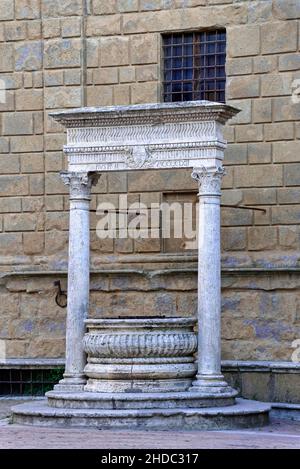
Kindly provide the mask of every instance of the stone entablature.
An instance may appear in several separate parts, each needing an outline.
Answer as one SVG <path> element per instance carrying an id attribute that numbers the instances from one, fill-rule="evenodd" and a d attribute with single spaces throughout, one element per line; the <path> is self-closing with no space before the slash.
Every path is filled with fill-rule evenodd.
<path id="1" fill-rule="evenodd" d="M 69 170 L 82 172 L 93 171 L 120 171 L 136 169 L 158 169 L 185 168 L 203 166 L 220 166 L 222 161 L 226 143 L 222 135 L 222 126 L 229 118 L 234 116 L 238 111 L 232 107 L 206 101 L 193 101 L 195 102 L 154 104 L 78 109 L 61 113 L 52 113 L 51 116 L 67 128 L 67 143 L 63 148 L 68 157 Z"/>

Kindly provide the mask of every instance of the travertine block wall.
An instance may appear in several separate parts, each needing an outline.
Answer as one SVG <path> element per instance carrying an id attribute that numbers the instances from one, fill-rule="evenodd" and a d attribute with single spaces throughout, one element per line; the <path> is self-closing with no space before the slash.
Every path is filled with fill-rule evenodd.
<path id="1" fill-rule="evenodd" d="M 226 154 L 227 175 L 224 179 L 223 203 L 227 205 L 246 205 L 265 208 L 267 213 L 231 208 L 222 208 L 223 268 L 258 268 L 254 282 L 226 290 L 224 316 L 229 315 L 224 332 L 224 352 L 227 358 L 289 359 L 293 351 L 290 344 L 298 337 L 300 295 L 297 285 L 293 291 L 296 306 L 288 320 L 290 328 L 284 343 L 280 332 L 284 333 L 290 295 L 284 295 L 284 302 L 280 300 L 286 280 L 274 268 L 299 268 L 300 215 L 300 177 L 299 126 L 300 104 L 291 98 L 300 80 L 299 30 L 300 4 L 299 0 L 111 0 L 1 0 L 0 19 L 0 78 L 6 85 L 6 103 L 1 103 L 0 168 L 0 271 L 5 272 L 36 271 L 40 290 L 32 294 L 16 274 L 14 291 L 3 279 L 1 289 L 1 319 L 0 338 L 8 343 L 9 356 L 58 356 L 63 354 L 63 310 L 58 310 L 54 303 L 55 291 L 51 281 L 51 288 L 37 272 L 65 271 L 67 263 L 68 207 L 67 191 L 57 173 L 66 166 L 62 150 L 65 137 L 60 127 L 49 119 L 48 113 L 54 110 L 75 107 L 161 101 L 161 33 L 222 27 L 227 29 L 227 101 L 243 110 L 225 129 L 229 145 Z M 122 268 L 159 269 L 161 256 L 174 273 L 168 280 L 176 287 L 176 269 L 184 269 L 193 259 L 177 241 L 164 243 L 159 240 L 98 240 L 94 234 L 98 216 L 91 214 L 93 264 L 95 268 Z M 196 188 L 187 170 L 165 172 L 125 173 L 103 175 L 93 193 L 92 208 L 102 201 L 117 202 L 119 194 L 128 193 L 129 203 L 139 201 L 146 203 L 163 201 L 175 190 L 184 193 L 187 200 L 194 200 Z M 30 329 L 23 316 L 31 312 L 37 322 L 47 317 L 51 324 L 59 324 L 60 333 L 48 326 L 53 333 L 53 349 L 36 338 L 36 329 Z M 279 278 L 275 288 L 271 288 L 268 301 L 260 300 L 266 269 Z M 248 297 L 258 321 L 255 327 L 248 309 L 240 308 L 238 319 L 233 305 L 245 302 Z M 116 308 L 129 314 L 120 292 L 113 295 Z M 177 293 L 188 314 L 194 314 L 193 308 L 179 288 Z M 249 335 L 248 344 L 243 353 L 235 329 L 242 335 Z M 253 284 L 258 300 L 252 302 L 249 296 Z M 271 315 L 277 332 L 266 327 Z M 262 335 L 269 345 L 257 350 Z M 13 316 L 19 327 L 6 328 Z M 97 305 L 92 294 L 92 310 L 97 312 Z M 167 314 L 179 314 L 179 310 L 170 308 Z M 159 302 L 156 313 L 165 314 Z M 112 314 L 108 308 L 100 314 Z M 131 314 L 138 314 L 134 305 Z"/>

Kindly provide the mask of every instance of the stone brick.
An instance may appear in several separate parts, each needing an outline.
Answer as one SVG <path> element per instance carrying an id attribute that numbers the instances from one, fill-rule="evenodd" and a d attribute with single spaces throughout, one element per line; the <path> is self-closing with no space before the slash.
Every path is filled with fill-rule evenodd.
<path id="1" fill-rule="evenodd" d="M 237 142 L 251 142 L 262 141 L 263 139 L 263 126 L 260 124 L 248 124 L 250 125 L 246 125 L 238 126 L 236 128 L 236 138 Z"/>
<path id="2" fill-rule="evenodd" d="M 59 134 L 53 134 L 45 135 L 44 140 L 45 146 L 45 150 L 48 151 L 61 151 L 61 150 L 66 142 L 66 135 L 61 133 Z"/>
<path id="3" fill-rule="evenodd" d="M 56 230 L 51 230 L 53 231 L 46 232 L 45 235 L 45 253 L 46 255 L 50 255 L 55 254 L 62 251 L 66 252 L 68 248 L 68 232 L 64 232 Z"/>
<path id="4" fill-rule="evenodd" d="M 13 21 L 15 22 L 10 22 L 5 25 L 5 40 L 8 41 L 18 41 L 25 40 L 27 31 L 26 24 L 25 22 L 17 22 Z"/>
<path id="5" fill-rule="evenodd" d="M 261 164 L 270 163 L 271 161 L 271 144 L 267 143 L 249 143 L 248 146 L 248 159 L 250 164 Z"/>
<path id="6" fill-rule="evenodd" d="M 97 67 L 99 64 L 99 59 L 100 41 L 99 39 L 89 38 L 87 38 L 86 43 L 86 55 L 87 67 Z"/>
<path id="7" fill-rule="evenodd" d="M 263 250 L 272 249 L 276 248 L 277 240 L 277 228 L 269 226 L 262 226 L 258 227 L 252 227 L 248 228 L 248 250 Z"/>
<path id="8" fill-rule="evenodd" d="M 59 175 L 60 174 L 54 173 L 53 173 L 46 174 L 45 186 L 46 188 L 46 194 L 68 194 L 68 187 L 64 184 Z"/>
<path id="9" fill-rule="evenodd" d="M 50 195 L 46 197 L 45 198 L 45 207 L 46 211 L 58 211 L 63 210 L 64 206 L 63 201 L 63 196 L 61 195 Z"/>
<path id="10" fill-rule="evenodd" d="M 15 5 L 16 17 L 18 19 L 35 19 L 40 18 L 40 1 L 38 0 L 17 0 Z"/>
<path id="11" fill-rule="evenodd" d="M 245 228 L 233 227 L 235 228 L 222 228 L 221 235 L 222 249 L 226 251 L 237 251 L 245 249 L 247 244 L 247 233 Z"/>
<path id="12" fill-rule="evenodd" d="M 256 55 L 260 52 L 260 37 L 259 26 L 248 26 L 242 26 L 232 27 L 228 29 L 227 38 L 227 53 L 232 57 L 236 57 Z"/>
<path id="13" fill-rule="evenodd" d="M 296 121 L 300 120 L 300 103 L 293 103 L 290 96 L 289 97 L 273 98 L 273 115 L 274 121 L 292 121 L 290 120 Z"/>
<path id="14" fill-rule="evenodd" d="M 53 88 L 47 88 L 45 91 L 45 104 L 46 108 L 50 109 L 61 108 L 75 108 L 81 106 L 81 87 L 55 87 Z"/>
<path id="15" fill-rule="evenodd" d="M 9 152 L 9 140 L 6 138 L 1 137 L 0 140 L 0 154 L 7 153 Z"/>
<path id="16" fill-rule="evenodd" d="M 93 71 L 93 83 L 99 85 L 110 84 L 114 84 L 118 83 L 118 68 L 114 67 L 111 67 L 107 68 L 101 68 Z"/>
<path id="17" fill-rule="evenodd" d="M 266 124 L 264 128 L 265 130 L 265 139 L 266 141 L 285 140 L 292 140 L 294 136 L 294 127 L 293 123 L 285 122 L 281 122 L 283 123 Z M 274 145 L 275 149 L 276 145 Z"/>
<path id="18" fill-rule="evenodd" d="M 141 0 L 140 3 L 141 10 L 144 11 L 159 10 L 163 8 L 163 1 L 161 0 Z M 133 0 L 133 2 L 129 0 L 120 0 L 124 3 L 136 3 L 136 7 L 138 3 L 137 0 Z"/>
<path id="19" fill-rule="evenodd" d="M 16 110 L 22 110 L 20 111 L 31 110 L 43 110 L 43 91 L 41 90 L 32 89 L 28 90 L 24 90 L 20 89 L 22 90 L 17 90 L 15 95 L 16 99 Z"/>
<path id="20" fill-rule="evenodd" d="M 21 198 L 15 197 L 1 197 L 0 202 L 0 213 L 7 213 L 20 212 L 21 210 Z"/>
<path id="21" fill-rule="evenodd" d="M 43 151 L 44 145 L 43 140 L 43 136 L 39 136 L 36 135 L 25 138 L 22 136 L 15 136 L 11 138 L 11 151 L 14 153 L 26 153 L 39 152 Z"/>
<path id="22" fill-rule="evenodd" d="M 271 122 L 272 120 L 272 103 L 271 99 L 255 99 L 253 102 L 253 122 L 256 123 Z"/>
<path id="23" fill-rule="evenodd" d="M 21 254 L 23 250 L 22 245 L 22 233 L 0 233 L 0 254 L 3 255 L 7 255 L 12 254 L 14 255 Z"/>
<path id="24" fill-rule="evenodd" d="M 296 204 L 300 202 L 300 189 L 298 188 L 279 188 L 281 189 L 277 189 L 277 193 L 278 201 L 279 204 Z"/>
<path id="25" fill-rule="evenodd" d="M 248 22 L 251 23 L 259 23 L 266 22 L 272 20 L 272 0 L 265 0 L 262 2 L 253 0 L 249 2 L 248 9 Z"/>
<path id="26" fill-rule="evenodd" d="M 298 224 L 300 219 L 300 209 L 299 205 L 286 205 L 282 207 L 272 207 L 272 223 L 277 224 Z"/>
<path id="27" fill-rule="evenodd" d="M 266 75 L 261 77 L 261 86 L 262 96 L 270 96 L 291 95 L 292 83 L 292 76 L 288 74 L 276 74 L 272 75 Z"/>
<path id="28" fill-rule="evenodd" d="M 62 170 L 63 168 L 63 156 L 61 152 L 57 153 L 53 152 L 49 153 L 45 153 L 45 170 L 48 172 L 55 171 L 53 172 L 58 172 Z"/>
<path id="29" fill-rule="evenodd" d="M 297 50 L 297 22 L 269 22 L 261 25 L 261 36 L 262 54 L 271 54 L 285 52 L 291 52 Z"/>
<path id="30" fill-rule="evenodd" d="M 21 172 L 24 173 L 40 173 L 44 171 L 44 158 L 43 154 L 35 153 L 31 154 L 25 154 L 21 155 L 20 159 L 21 165 Z"/>
<path id="31" fill-rule="evenodd" d="M 22 200 L 22 211 L 25 212 L 37 212 L 35 213 L 42 212 L 42 211 L 44 207 L 44 202 L 43 197 L 35 196 L 32 196 L 28 197 L 24 197 Z M 43 214 L 41 214 L 41 218 L 43 218 Z M 39 225 L 40 227 L 40 222 Z"/>
<path id="32" fill-rule="evenodd" d="M 234 171 L 235 183 L 236 187 L 264 187 L 281 186 L 283 182 L 283 174 L 282 167 L 278 165 L 254 165 L 256 166 L 245 167 L 247 166 L 236 167 Z"/>
<path id="33" fill-rule="evenodd" d="M 122 85 L 118 85 L 114 87 L 114 104 L 117 105 L 129 105 L 130 103 L 130 89 L 129 85 L 123 84 Z"/>
<path id="34" fill-rule="evenodd" d="M 110 0 L 109 2 L 105 2 L 102 0 L 93 0 L 92 4 L 93 10 L 94 15 L 99 15 L 112 14 L 117 12 L 117 0 Z"/>
<path id="35" fill-rule="evenodd" d="M 67 85 L 81 85 L 81 78 L 82 73 L 81 70 L 77 69 L 72 69 L 68 70 L 65 70 L 64 73 L 64 84 Z"/>
<path id="36" fill-rule="evenodd" d="M 136 77 L 137 81 L 142 82 L 153 81 L 158 80 L 159 76 L 159 72 L 158 67 L 157 65 L 142 65 L 137 67 L 136 68 Z"/>
<path id="37" fill-rule="evenodd" d="M 15 109 L 15 99 L 14 101 L 15 92 L 11 91 L 6 91 L 5 94 L 5 102 L 3 103 L 0 102 L 0 111 L 4 112 L 5 111 L 14 111 Z"/>
<path id="38" fill-rule="evenodd" d="M 87 87 L 87 105 L 90 106 L 108 106 L 113 104 L 113 87 L 109 85 L 105 85 L 103 86 L 99 86 Z"/>
<path id="39" fill-rule="evenodd" d="M 300 164 L 294 163 L 293 164 L 285 165 L 284 172 L 284 179 L 285 185 L 290 186 L 295 186 L 299 185 L 300 171 Z"/>
<path id="40" fill-rule="evenodd" d="M 230 190 L 223 190 L 222 193 L 221 199 L 221 203 L 227 205 L 239 205 L 243 200 L 243 192 L 242 190 L 238 190 L 232 189 Z"/>
<path id="41" fill-rule="evenodd" d="M 281 248 L 290 249 L 299 249 L 300 235 L 300 227 L 298 226 L 294 226 L 290 225 L 292 226 L 280 226 L 278 227 L 279 233 L 279 245 Z"/>
<path id="42" fill-rule="evenodd" d="M 10 0 L 1 0 L 0 20 L 1 21 L 10 20 L 14 19 L 14 3 Z"/>
<path id="43" fill-rule="evenodd" d="M 253 216 L 251 210 L 247 210 L 235 208 L 231 208 L 223 207 L 221 210 L 221 226 L 223 227 L 252 225 Z"/>
<path id="44" fill-rule="evenodd" d="M 135 252 L 160 252 L 161 248 L 161 241 L 159 237 L 159 230 L 152 230 L 150 231 L 149 232 L 149 238 L 144 238 L 142 237 L 134 240 L 134 248 Z M 142 232 L 140 236 L 143 236 Z"/>
<path id="45" fill-rule="evenodd" d="M 246 77 L 242 76 L 243 77 L 232 77 L 228 78 L 227 83 L 227 99 L 234 99 L 254 97 L 258 97 L 260 92 L 260 86 L 259 77 L 253 76 Z"/>
<path id="46" fill-rule="evenodd" d="M 24 253 L 29 255 L 40 254 L 43 252 L 44 248 L 44 233 L 41 233 L 35 232 L 33 233 L 24 233 L 23 236 L 24 249 Z"/>
<path id="47" fill-rule="evenodd" d="M 6 72 L 13 71 L 14 69 L 14 53 L 13 46 L 10 44 L 0 44 L 0 72 Z"/>
<path id="48" fill-rule="evenodd" d="M 28 39 L 34 40 L 37 39 L 41 39 L 42 35 L 42 24 L 41 20 L 32 20 L 28 22 L 27 27 L 27 33 Z"/>
<path id="49" fill-rule="evenodd" d="M 132 171 L 128 173 L 128 192 L 142 192 L 165 191 L 174 190 L 174 186 L 179 190 L 197 190 L 197 186 L 196 182 L 192 180 L 190 169 L 177 171 L 179 170 L 162 171 L 160 172 L 152 170 L 145 172 L 138 172 Z M 227 178 L 228 174 L 227 174 L 225 179 Z"/>
<path id="50" fill-rule="evenodd" d="M 158 63 L 158 34 L 147 34 L 145 35 L 132 36 L 131 41 L 131 60 L 132 64 L 137 64 Z"/>
<path id="51" fill-rule="evenodd" d="M 120 15 L 116 15 L 112 16 L 111 15 L 107 16 L 103 16 L 99 17 L 90 16 L 87 18 L 87 22 L 86 33 L 88 37 L 93 36 L 109 36 L 116 35 L 121 33 L 121 25 L 120 21 L 121 19 Z"/>
<path id="52" fill-rule="evenodd" d="M 62 20 L 61 25 L 61 33 L 63 38 L 74 37 L 80 37 L 81 33 L 81 19 L 79 18 L 70 18 Z"/>
<path id="53" fill-rule="evenodd" d="M 45 182 L 45 178 L 44 174 L 34 174 L 29 176 L 30 190 L 30 194 L 33 195 L 43 195 L 44 193 Z"/>
<path id="54" fill-rule="evenodd" d="M 279 57 L 279 71 L 283 71 L 298 70 L 300 69 L 300 58 L 299 54 L 286 54 Z"/>
<path id="55" fill-rule="evenodd" d="M 57 86 L 62 86 L 64 82 L 64 72 L 61 70 L 53 70 L 49 71 L 45 71 L 44 74 L 44 82 L 46 87 Z"/>
<path id="56" fill-rule="evenodd" d="M 286 20 L 287 19 L 299 19 L 300 17 L 300 5 L 298 0 L 274 0 L 274 7 L 273 5 L 274 16 L 280 19 Z"/>
<path id="57" fill-rule="evenodd" d="M 15 231 L 35 231 L 37 224 L 37 214 L 19 213 L 17 214 L 6 214 L 4 217 L 4 228 L 6 232 Z"/>
<path id="58" fill-rule="evenodd" d="M 233 165 L 240 164 L 247 164 L 247 144 L 229 144 L 225 152 L 225 160 L 226 164 L 230 165 L 233 164 Z"/>
<path id="59" fill-rule="evenodd" d="M 44 68 L 58 68 L 79 67 L 81 64 L 81 39 L 62 39 L 60 40 L 50 40 L 45 43 L 44 54 Z"/>
<path id="60" fill-rule="evenodd" d="M 226 75 L 228 76 L 241 75 L 250 75 L 252 72 L 252 58 L 248 57 L 243 57 L 239 58 L 227 58 L 226 63 Z"/>
<path id="61" fill-rule="evenodd" d="M 270 188 L 265 189 L 259 188 L 261 189 L 245 189 L 243 192 L 243 201 L 245 205 L 269 205 L 276 204 L 276 189 Z"/>
<path id="62" fill-rule="evenodd" d="M 82 0 L 69 0 L 65 1 L 57 0 L 42 0 L 42 10 L 45 17 L 68 16 L 74 16 L 81 15 L 82 11 Z"/>
<path id="63" fill-rule="evenodd" d="M 3 117 L 3 124 L 2 122 L 3 130 L 3 135 L 27 135 L 33 133 L 33 122 L 32 113 L 17 112 L 19 113 L 5 113 Z"/>
<path id="64" fill-rule="evenodd" d="M 262 74 L 265 73 L 269 73 L 277 70 L 277 56 L 258 56 L 253 58 L 253 69 L 254 73 Z"/>
<path id="65" fill-rule="evenodd" d="M 134 82 L 135 80 L 135 67 L 121 67 L 119 70 L 119 77 L 120 83 L 127 83 Z"/>
<path id="66" fill-rule="evenodd" d="M 124 37 L 112 37 L 108 38 L 102 38 L 100 43 L 101 49 L 100 60 L 102 66 L 108 66 L 117 65 L 115 66 L 125 65 L 129 64 L 129 45 L 128 38 Z"/>
<path id="67" fill-rule="evenodd" d="M 69 213 L 67 212 L 50 212 L 46 214 L 45 227 L 46 231 L 55 230 L 63 231 L 67 231 L 69 227 Z"/>
<path id="68" fill-rule="evenodd" d="M 159 101 L 159 96 L 158 83 L 156 82 L 148 82 L 144 83 L 137 83 L 132 85 L 131 88 L 131 96 L 132 104 L 148 103 L 155 102 Z"/>
<path id="69" fill-rule="evenodd" d="M 10 174 L 19 173 L 20 169 L 19 159 L 18 155 L 2 155 L 0 159 L 0 173 L 3 174 Z"/>
<path id="70" fill-rule="evenodd" d="M 228 101 L 228 103 L 237 108 L 241 111 L 234 117 L 230 120 L 230 125 L 237 124 L 246 124 L 251 123 L 251 111 L 252 107 L 251 104 L 251 100 L 235 100 L 233 101 Z"/>
<path id="71" fill-rule="evenodd" d="M 59 37 L 60 35 L 61 30 L 60 25 L 60 21 L 57 19 L 47 19 L 43 18 L 43 37 L 48 39 L 51 38 Z"/>
<path id="72" fill-rule="evenodd" d="M 1 195 L 4 196 L 27 195 L 29 190 L 28 177 L 23 175 L 19 175 L 21 176 L 0 176 Z"/>
<path id="73" fill-rule="evenodd" d="M 275 163 L 288 162 L 299 162 L 300 142 L 296 141 L 292 141 L 294 142 L 277 142 L 277 143 L 273 145 L 273 155 L 274 161 Z"/>
<path id="74" fill-rule="evenodd" d="M 24 70 L 37 70 L 42 68 L 42 45 L 41 41 L 32 41 L 34 42 L 29 42 L 16 47 L 15 54 L 15 68 L 17 71 Z"/>
<path id="75" fill-rule="evenodd" d="M 127 192 L 127 174 L 123 172 L 118 172 L 120 173 L 109 173 L 108 176 L 108 192 L 117 193 Z"/>

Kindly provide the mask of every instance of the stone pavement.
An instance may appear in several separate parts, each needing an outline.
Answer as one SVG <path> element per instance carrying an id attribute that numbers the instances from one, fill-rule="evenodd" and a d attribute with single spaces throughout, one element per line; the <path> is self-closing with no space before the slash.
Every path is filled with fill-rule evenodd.
<path id="1" fill-rule="evenodd" d="M 270 449 L 300 449 L 300 422 L 293 422 L 285 420 L 272 420 L 269 426 L 258 429 L 254 429 L 231 431 L 151 431 L 105 430 L 74 428 L 70 429 L 22 426 L 18 425 L 11 425 L 8 418 L 10 406 L 16 405 L 18 401 L 0 400 L 0 449 L 25 449 L 29 448 L 36 449 L 117 449 L 185 449 L 215 449 L 219 448 L 234 449 L 257 449 L 261 448 Z"/>

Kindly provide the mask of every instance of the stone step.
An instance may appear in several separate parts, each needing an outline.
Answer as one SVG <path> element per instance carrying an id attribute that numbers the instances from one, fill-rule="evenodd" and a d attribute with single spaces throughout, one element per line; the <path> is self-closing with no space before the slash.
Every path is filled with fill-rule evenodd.
<path id="1" fill-rule="evenodd" d="M 114 410 L 98 409 L 70 409 L 49 407 L 46 402 L 35 402 L 23 404 L 12 408 L 13 416 L 13 423 L 25 425 L 32 425 L 66 427 L 94 427 L 104 429 L 110 428 L 117 429 L 125 428 L 136 429 L 154 429 L 165 430 L 174 428 L 182 430 L 212 430 L 260 427 L 268 424 L 270 407 L 268 404 L 252 401 L 237 399 L 237 403 L 231 406 L 208 408 L 196 408 L 136 409 L 118 409 Z"/>
<path id="2" fill-rule="evenodd" d="M 48 399 L 48 405 L 55 408 L 90 409 L 109 409 L 113 410 L 120 409 L 150 409 L 173 408 L 199 408 L 216 407 L 231 406 L 235 404 L 236 391 L 226 392 L 217 397 L 215 394 L 207 395 L 209 394 L 202 395 L 198 392 L 190 392 L 146 393 L 103 393 L 81 392 L 78 393 L 49 391 L 46 395 Z"/>

